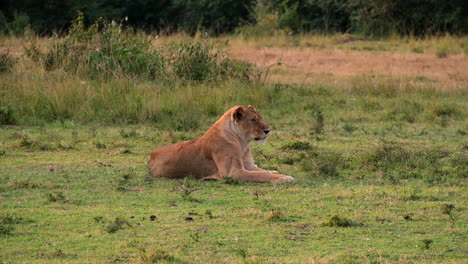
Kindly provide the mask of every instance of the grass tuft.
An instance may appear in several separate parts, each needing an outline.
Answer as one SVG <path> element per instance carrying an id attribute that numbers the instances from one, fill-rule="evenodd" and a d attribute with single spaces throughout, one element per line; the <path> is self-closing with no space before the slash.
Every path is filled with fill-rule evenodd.
<path id="1" fill-rule="evenodd" d="M 142 255 L 140 258 L 143 263 L 162 263 L 160 262 L 167 263 L 178 263 L 176 258 L 165 251 L 161 250 L 157 249 L 159 250 L 152 250 Z"/>
<path id="2" fill-rule="evenodd" d="M 321 224 L 321 226 L 332 227 L 358 227 L 363 225 L 363 224 L 356 222 L 344 217 L 340 217 L 339 215 L 334 215 L 327 221 Z"/>
<path id="3" fill-rule="evenodd" d="M 67 203 L 69 202 L 66 198 L 64 194 L 62 192 L 59 192 L 55 193 L 48 193 L 47 192 L 46 197 L 48 201 L 48 202 L 53 203 Z"/>
<path id="4" fill-rule="evenodd" d="M 131 226 L 129 222 L 123 218 L 119 217 L 116 217 L 114 221 L 105 226 L 105 231 L 108 233 L 115 233 L 120 230 L 124 229 L 125 227 L 129 227 Z"/>
<path id="5" fill-rule="evenodd" d="M 267 220 L 270 221 L 281 221 L 285 220 L 285 216 L 284 215 L 280 210 L 275 209 L 270 211 L 269 211 L 267 216 Z"/>

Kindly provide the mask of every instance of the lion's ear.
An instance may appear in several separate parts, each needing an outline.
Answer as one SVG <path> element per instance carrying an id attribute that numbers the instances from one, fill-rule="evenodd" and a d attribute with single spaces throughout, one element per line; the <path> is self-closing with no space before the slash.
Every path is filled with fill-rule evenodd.
<path id="1" fill-rule="evenodd" d="M 236 108 L 233 114 L 233 118 L 236 122 L 240 120 L 244 117 L 245 113 L 245 110 L 243 106 L 238 106 L 240 107 Z"/>
<path id="2" fill-rule="evenodd" d="M 251 105 L 246 106 L 251 110 L 256 111 L 255 107 L 254 107 Z"/>

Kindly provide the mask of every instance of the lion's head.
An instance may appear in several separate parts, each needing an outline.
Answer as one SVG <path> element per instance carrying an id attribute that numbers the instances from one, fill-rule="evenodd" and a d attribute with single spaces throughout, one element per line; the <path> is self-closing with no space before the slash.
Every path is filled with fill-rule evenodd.
<path id="1" fill-rule="evenodd" d="M 257 113 L 255 108 L 250 105 L 248 106 L 239 106 L 235 108 L 232 114 L 232 118 L 239 129 L 240 135 L 247 141 L 253 141 L 264 142 L 267 136 L 271 129 L 263 120 L 261 116 Z"/>

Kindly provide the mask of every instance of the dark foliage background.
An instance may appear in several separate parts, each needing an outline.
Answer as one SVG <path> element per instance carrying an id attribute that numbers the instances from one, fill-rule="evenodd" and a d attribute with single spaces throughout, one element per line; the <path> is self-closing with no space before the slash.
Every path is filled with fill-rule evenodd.
<path id="1" fill-rule="evenodd" d="M 20 35 L 28 27 L 38 34 L 49 34 L 53 32 L 65 32 L 78 11 L 83 11 L 89 24 L 100 17 L 110 20 L 121 20 L 128 16 L 127 24 L 136 28 L 148 31 L 165 32 L 169 33 L 183 31 L 193 34 L 198 30 L 214 35 L 233 32 L 236 27 L 247 24 L 255 24 L 259 18 L 259 6 L 265 11 L 276 15 L 278 28 L 288 29 L 291 33 L 306 32 L 318 32 L 322 33 L 349 32 L 375 36 L 383 36 L 393 33 L 405 35 L 410 34 L 418 36 L 448 33 L 457 34 L 468 33 L 468 1 L 463 0 L 298 0 L 130 0 L 1 0 L 0 5 L 0 33 Z"/>

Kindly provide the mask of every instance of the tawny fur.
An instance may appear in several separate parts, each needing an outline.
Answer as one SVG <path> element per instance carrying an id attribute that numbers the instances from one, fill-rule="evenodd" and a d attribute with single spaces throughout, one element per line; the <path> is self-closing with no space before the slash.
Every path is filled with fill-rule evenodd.
<path id="1" fill-rule="evenodd" d="M 173 178 L 194 177 L 200 179 L 220 179 L 224 177 L 231 177 L 240 181 L 261 182 L 285 182 L 294 181 L 293 177 L 258 168 L 254 163 L 248 144 L 253 141 L 264 141 L 270 129 L 253 107 L 249 106 L 236 106 L 230 109 L 212 126 L 208 130 L 201 138 L 159 147 L 152 151 L 148 165 L 152 175 L 158 177 Z"/>

